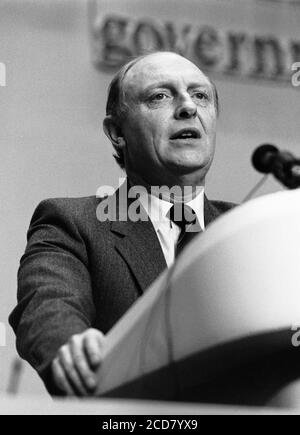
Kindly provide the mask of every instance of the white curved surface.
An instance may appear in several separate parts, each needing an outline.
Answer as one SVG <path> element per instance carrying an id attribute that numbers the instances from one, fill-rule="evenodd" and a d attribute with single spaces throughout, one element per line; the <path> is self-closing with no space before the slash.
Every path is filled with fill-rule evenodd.
<path id="1" fill-rule="evenodd" d="M 253 200 L 223 215 L 189 245 L 178 260 L 174 270 L 167 271 L 160 276 L 140 300 L 129 310 L 108 335 L 108 344 L 105 358 L 99 373 L 99 394 L 165 365 L 169 362 L 169 343 L 172 339 L 173 351 L 173 358 L 177 360 L 200 350 L 206 350 L 220 344 L 266 332 L 271 332 L 280 329 L 291 330 L 292 326 L 300 325 L 300 285 L 299 278 L 300 256 L 300 189 L 270 195 Z"/>

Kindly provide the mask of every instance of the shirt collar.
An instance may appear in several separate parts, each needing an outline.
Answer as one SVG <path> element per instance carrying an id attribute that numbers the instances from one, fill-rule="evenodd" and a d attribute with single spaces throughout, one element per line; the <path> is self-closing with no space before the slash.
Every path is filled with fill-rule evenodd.
<path id="1" fill-rule="evenodd" d="M 170 220 L 167 216 L 168 213 L 173 204 L 170 202 L 145 192 L 139 198 L 140 202 L 150 218 L 156 231 L 158 231 L 161 226 L 165 224 L 170 224 Z M 197 218 L 202 230 L 206 229 L 205 228 L 204 219 L 204 187 L 199 189 L 199 193 L 191 200 L 185 203 L 193 209 L 196 214 Z"/>

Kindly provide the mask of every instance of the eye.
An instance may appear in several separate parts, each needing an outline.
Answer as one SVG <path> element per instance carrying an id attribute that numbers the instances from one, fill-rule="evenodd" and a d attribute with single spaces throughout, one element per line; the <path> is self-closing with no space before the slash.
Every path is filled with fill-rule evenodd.
<path id="1" fill-rule="evenodd" d="M 206 93 L 202 92 L 195 92 L 194 94 L 194 98 L 195 97 L 200 100 L 206 100 L 208 99 L 208 95 Z"/>
<path id="2" fill-rule="evenodd" d="M 151 97 L 151 101 L 160 101 L 165 99 L 166 97 L 167 99 L 167 95 L 165 93 L 159 92 L 161 93 L 158 93 L 154 95 Z"/>

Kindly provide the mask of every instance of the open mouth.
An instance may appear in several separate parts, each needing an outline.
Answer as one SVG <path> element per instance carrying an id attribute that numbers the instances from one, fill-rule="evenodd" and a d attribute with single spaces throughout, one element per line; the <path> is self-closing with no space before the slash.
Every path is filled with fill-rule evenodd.
<path id="1" fill-rule="evenodd" d="M 181 139 L 198 139 L 201 137 L 200 132 L 197 128 L 186 128 L 178 131 L 172 135 L 171 135 L 170 139 L 172 140 Z"/>

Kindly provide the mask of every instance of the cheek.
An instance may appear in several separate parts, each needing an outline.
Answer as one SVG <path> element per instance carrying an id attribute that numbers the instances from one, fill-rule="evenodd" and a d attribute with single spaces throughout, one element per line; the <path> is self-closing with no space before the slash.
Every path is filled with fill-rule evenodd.
<path id="1" fill-rule="evenodd" d="M 213 126 L 210 132 L 210 140 L 214 148 L 216 141 L 216 130 L 215 126 Z"/>
<path id="2" fill-rule="evenodd" d="M 217 121 L 215 112 L 213 112 L 209 118 L 209 122 L 208 120 L 210 131 L 215 135 L 216 133 Z"/>
<path id="3" fill-rule="evenodd" d="M 143 153 L 148 155 L 153 153 L 162 152 L 161 149 L 168 138 L 167 132 L 168 122 L 165 111 L 155 110 L 149 111 L 145 110 L 143 111 L 135 111 L 130 114 L 130 118 L 125 123 L 125 129 L 127 142 L 130 146 L 131 150 L 139 155 Z"/>
<path id="4" fill-rule="evenodd" d="M 139 113 L 133 117 L 133 118 L 131 122 L 128 126 L 129 134 L 135 136 L 139 137 L 144 139 L 150 137 L 152 133 L 153 127 L 151 118 L 148 117 Z"/>
<path id="5" fill-rule="evenodd" d="M 145 121 L 140 119 L 141 118 L 137 115 L 132 114 L 132 116 L 124 122 L 124 128 L 123 133 L 124 131 L 125 140 L 127 144 L 131 150 L 138 150 L 144 142 L 147 135 L 146 129 L 147 130 Z"/>
<path id="6" fill-rule="evenodd" d="M 157 110 L 148 111 L 143 114 L 143 125 L 145 130 L 149 134 L 154 137 L 158 136 L 162 136 L 166 130 L 168 125 L 168 116 L 165 110 L 161 110 L 155 109 Z"/>

